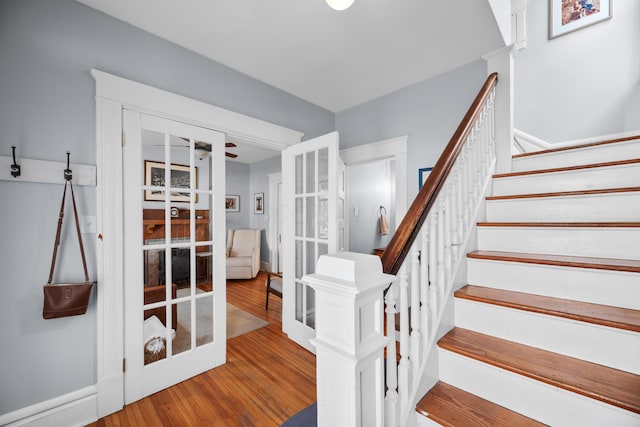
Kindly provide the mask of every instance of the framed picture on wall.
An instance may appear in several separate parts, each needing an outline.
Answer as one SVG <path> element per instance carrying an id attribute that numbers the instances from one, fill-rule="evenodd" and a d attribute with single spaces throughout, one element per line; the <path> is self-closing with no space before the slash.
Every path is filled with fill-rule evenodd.
<path id="1" fill-rule="evenodd" d="M 549 40 L 591 25 L 604 21 L 612 17 L 612 0 L 549 0 Z"/>
<path id="2" fill-rule="evenodd" d="M 254 196 L 254 214 L 264 214 L 264 193 L 255 193 Z"/>
<path id="3" fill-rule="evenodd" d="M 425 183 L 427 178 L 431 172 L 433 168 L 431 167 L 427 167 L 429 168 L 420 168 L 419 171 L 419 189 L 421 189 L 424 184 Z"/>
<path id="4" fill-rule="evenodd" d="M 240 211 L 239 200 L 239 195 L 226 195 L 225 198 L 225 208 L 226 212 L 238 212 Z"/>
<path id="5" fill-rule="evenodd" d="M 181 192 L 176 190 L 182 188 L 189 189 L 191 186 L 191 176 L 189 166 L 176 164 L 170 164 L 170 187 L 175 190 L 171 192 L 171 202 L 190 202 L 190 196 L 189 191 Z M 145 175 L 144 186 L 165 187 L 165 163 L 153 161 L 145 161 Z M 144 201 L 165 201 L 165 191 L 158 189 L 146 189 L 144 193 Z M 195 167 L 195 174 L 196 181 L 193 187 L 197 189 L 197 167 Z M 197 193 L 195 202 L 197 202 Z"/>

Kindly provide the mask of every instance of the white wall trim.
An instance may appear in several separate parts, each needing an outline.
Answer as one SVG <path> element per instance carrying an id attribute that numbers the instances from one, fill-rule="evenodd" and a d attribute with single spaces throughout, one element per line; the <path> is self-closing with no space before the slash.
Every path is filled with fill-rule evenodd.
<path id="1" fill-rule="evenodd" d="M 90 74 L 96 79 L 96 156 L 97 178 L 96 194 L 98 242 L 97 247 L 97 397 L 94 401 L 94 414 L 99 418 L 120 410 L 124 404 L 124 377 L 123 368 L 124 346 L 124 320 L 123 316 L 124 296 L 123 256 L 124 252 L 122 206 L 123 202 L 122 191 L 122 110 L 126 108 L 218 131 L 252 143 L 279 150 L 300 142 L 302 133 L 159 89 L 93 69 Z"/>
<path id="2" fill-rule="evenodd" d="M 90 386 L 20 409 L 0 416 L 0 425 L 5 426 L 28 426 L 32 427 L 41 426 L 83 426 L 96 420 L 96 396 L 97 388 L 94 386 Z"/>
<path id="3" fill-rule="evenodd" d="M 158 114 L 171 119 L 203 127 L 222 132 L 230 136 L 268 148 L 281 151 L 289 146 L 300 142 L 304 134 L 300 132 L 202 102 L 97 70 L 92 68 L 91 73 L 98 83 L 96 90 L 96 96 L 117 101 L 125 107 L 151 114 Z"/>
<path id="4" fill-rule="evenodd" d="M 398 137 L 374 142 L 340 150 L 340 155 L 346 166 L 355 165 L 361 163 L 366 163 L 378 160 L 387 159 L 393 159 L 396 163 L 396 184 L 395 197 L 396 225 L 400 223 L 407 209 L 407 182 L 408 178 L 406 173 L 407 169 L 407 157 L 408 135 Z"/>
<path id="5" fill-rule="evenodd" d="M 282 201 L 276 198 L 277 190 L 277 184 L 282 182 L 282 175 L 281 171 L 276 173 L 272 173 L 267 175 L 269 179 L 269 218 L 268 222 L 269 230 L 268 238 L 269 252 L 269 265 L 270 271 L 277 271 L 277 259 L 278 253 L 277 249 L 278 243 L 278 226 L 277 222 L 279 217 L 278 212 Z"/>
<path id="6" fill-rule="evenodd" d="M 525 142 L 519 147 L 525 150 L 518 150 L 518 152 L 528 152 L 535 151 L 528 146 L 532 146 L 541 150 L 574 146 L 602 141 L 635 136 L 640 136 L 640 130 L 627 131 L 573 140 L 555 143 L 550 143 L 525 132 L 514 128 L 513 132 L 514 136 L 514 142 Z"/>

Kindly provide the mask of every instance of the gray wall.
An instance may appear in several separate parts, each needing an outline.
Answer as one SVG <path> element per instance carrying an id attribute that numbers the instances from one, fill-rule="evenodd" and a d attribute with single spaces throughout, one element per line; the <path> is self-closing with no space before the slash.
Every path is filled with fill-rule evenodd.
<path id="1" fill-rule="evenodd" d="M 347 216 L 349 223 L 349 251 L 371 254 L 374 248 L 382 247 L 387 245 L 395 230 L 395 161 L 388 159 L 367 163 L 347 166 Z M 390 234 L 384 235 L 379 234 L 380 206 L 385 208 Z"/>
<path id="2" fill-rule="evenodd" d="M 227 230 L 232 229 L 245 229 L 250 228 L 250 216 L 252 212 L 252 203 L 249 184 L 250 166 L 245 164 L 227 161 L 225 169 L 226 189 L 226 194 L 239 196 L 240 204 L 240 208 L 239 212 L 226 212 L 226 226 Z"/>
<path id="3" fill-rule="evenodd" d="M 18 157 L 64 161 L 66 149 L 72 151 L 72 161 L 96 165 L 95 120 L 95 84 L 88 70 L 94 68 L 304 132 L 308 138 L 334 130 L 334 114 L 255 80 L 71 0 L 1 0 L 0 6 L 0 154 L 9 156 L 12 144 L 18 145 Z M 42 317 L 42 286 L 47 278 L 62 187 L 57 185 L 15 183 L 0 181 L 3 211 L 0 223 L 1 247 L 0 268 L 3 278 L 3 295 L 0 299 L 1 340 L 3 345 L 0 373 L 0 414 L 4 414 L 96 383 L 96 320 L 93 300 L 86 316 L 44 321 Z M 83 276 L 73 234 L 64 231 L 64 251 L 59 260 L 56 281 L 80 280 Z M 96 215 L 95 188 L 78 188 L 80 215 Z M 85 239 L 91 279 L 96 277 L 95 243 L 88 234 Z M 241 202 L 244 209 L 249 195 L 247 186 L 247 196 Z"/>
<path id="4" fill-rule="evenodd" d="M 261 229 L 261 261 L 266 262 L 270 261 L 268 241 L 269 226 L 268 222 L 269 218 L 269 207 L 274 201 L 273 197 L 269 192 L 269 179 L 268 174 L 277 172 L 281 172 L 281 157 L 277 156 L 251 165 L 250 172 L 250 223 L 251 228 Z M 253 204 L 255 193 L 264 193 L 264 214 L 254 214 Z"/>
<path id="5" fill-rule="evenodd" d="M 460 68 L 344 111 L 336 114 L 336 129 L 340 134 L 340 147 L 345 148 L 409 134 L 408 148 L 409 154 L 407 171 L 397 170 L 397 174 L 406 173 L 408 177 L 408 201 L 412 201 L 418 190 L 418 169 L 433 166 L 455 130 L 486 78 L 486 66 L 484 61 L 479 60 Z"/>
<path id="6" fill-rule="evenodd" d="M 527 47 L 518 53 L 515 63 L 515 127 L 549 142 L 556 142 L 640 129 L 640 3 L 636 0 L 614 0 L 613 5 L 613 18 L 548 41 L 548 1 L 529 0 L 527 4 Z"/>

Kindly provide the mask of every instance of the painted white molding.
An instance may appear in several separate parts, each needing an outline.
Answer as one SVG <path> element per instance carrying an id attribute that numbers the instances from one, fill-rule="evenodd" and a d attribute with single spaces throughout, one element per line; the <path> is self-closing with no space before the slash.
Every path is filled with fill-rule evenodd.
<path id="1" fill-rule="evenodd" d="M 407 205 L 408 178 L 406 173 L 407 169 L 408 135 L 398 137 L 374 142 L 340 150 L 340 155 L 342 159 L 347 167 L 361 163 L 366 163 L 378 160 L 387 159 L 395 159 L 396 171 L 395 207 L 396 211 L 396 227 L 400 222 L 406 213 Z"/>
<path id="2" fill-rule="evenodd" d="M 282 150 L 301 141 L 302 133 L 201 102 L 97 70 L 91 69 L 91 75 L 96 79 L 96 157 L 97 179 L 96 192 L 98 245 L 97 250 L 97 274 L 99 285 L 97 291 L 97 406 L 94 410 L 99 418 L 120 410 L 124 404 L 123 348 L 124 344 L 123 256 L 124 252 L 123 234 L 122 157 L 122 110 L 125 108 L 223 132 L 239 139 L 276 150 Z"/>
<path id="3" fill-rule="evenodd" d="M 0 156 L 0 170 L 4 170 L 7 172 L 0 175 L 0 180 L 16 182 L 28 182 L 62 184 L 64 183 L 64 171 L 66 168 L 66 162 L 58 161 L 51 161 L 23 158 L 17 159 L 16 163 L 20 165 L 21 169 L 21 174 L 17 177 L 10 176 L 10 168 L 13 163 L 13 158 L 6 156 Z M 83 186 L 96 186 L 96 167 L 91 165 L 87 165 L 71 163 L 69 167 L 72 171 L 73 179 L 73 184 Z"/>
<path id="4" fill-rule="evenodd" d="M 281 151 L 289 146 L 300 142 L 304 134 L 300 132 L 189 98 L 126 79 L 94 69 L 90 72 L 97 81 L 96 96 L 102 98 L 116 100 L 121 103 L 124 107 L 151 114 L 155 114 L 178 121 L 196 125 L 222 132 L 238 139 L 268 148 Z"/>
<path id="5" fill-rule="evenodd" d="M 4 414 L 0 416 L 0 425 L 5 426 L 27 426 L 31 427 L 60 426 L 82 426 L 97 420 L 96 415 L 96 386 L 89 386 L 21 409 L 8 413 Z"/>
<path id="6" fill-rule="evenodd" d="M 519 51 L 526 48 L 526 0 L 511 0 L 511 22 L 512 42 Z"/>
<path id="7" fill-rule="evenodd" d="M 555 143 L 550 143 L 532 135 L 515 128 L 513 130 L 514 143 L 519 153 L 527 153 L 535 151 L 557 148 L 570 147 L 578 145 L 593 143 L 601 141 L 638 136 L 640 136 L 640 129 L 638 130 L 628 131 L 602 135 L 598 136 L 571 140 Z"/>
<path id="8" fill-rule="evenodd" d="M 498 79 L 495 90 L 494 114 L 495 116 L 495 133 L 496 155 L 497 159 L 496 166 L 496 173 L 510 173 L 512 167 L 511 163 L 513 138 L 514 108 L 514 59 L 517 54 L 517 50 L 512 44 L 504 47 L 481 56 L 487 63 L 487 75 L 497 71 Z"/>
<path id="9" fill-rule="evenodd" d="M 268 268 L 272 271 L 277 272 L 278 256 L 282 256 L 278 252 L 278 232 L 279 226 L 278 221 L 279 215 L 278 213 L 281 205 L 281 201 L 277 196 L 277 185 L 282 183 L 282 173 L 280 172 L 268 174 L 269 184 L 269 218 L 268 222 L 269 230 L 268 238 L 269 252 L 269 259 Z"/>
<path id="10" fill-rule="evenodd" d="M 316 368 L 318 411 L 318 426 L 384 426 L 384 349 L 389 340 L 384 335 L 382 311 L 383 307 L 383 291 L 396 277 L 383 273 L 380 258 L 376 256 L 347 252 L 336 254 L 322 255 L 318 260 L 315 274 L 305 276 L 301 279 L 315 290 L 317 311 L 316 322 L 316 337 L 310 340 L 316 348 Z"/>

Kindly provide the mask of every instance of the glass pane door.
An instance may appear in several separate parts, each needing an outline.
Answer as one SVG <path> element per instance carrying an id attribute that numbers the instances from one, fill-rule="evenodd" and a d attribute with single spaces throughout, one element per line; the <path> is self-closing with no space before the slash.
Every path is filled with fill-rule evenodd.
<path id="1" fill-rule="evenodd" d="M 159 390 L 224 362 L 226 310 L 224 276 L 224 217 L 222 204 L 224 197 L 224 136 L 216 132 L 157 117 L 125 111 L 126 144 L 124 148 L 125 218 L 125 353 L 128 364 L 125 374 L 125 399 L 129 402 Z M 216 252 L 216 241 L 221 249 Z"/>
<path id="2" fill-rule="evenodd" d="M 337 211 L 338 201 L 338 136 L 336 132 L 301 143 L 286 150 L 283 154 L 283 211 L 292 213 L 284 222 L 284 261 L 283 330 L 293 339 L 301 345 L 313 351 L 308 339 L 315 335 L 315 291 L 301 281 L 303 276 L 314 273 L 317 260 L 320 256 L 338 250 L 337 238 L 338 218 Z"/>

